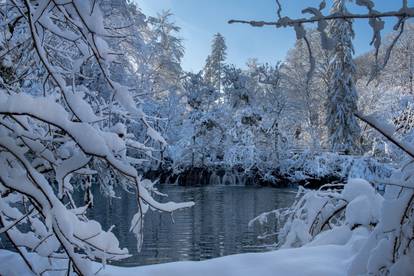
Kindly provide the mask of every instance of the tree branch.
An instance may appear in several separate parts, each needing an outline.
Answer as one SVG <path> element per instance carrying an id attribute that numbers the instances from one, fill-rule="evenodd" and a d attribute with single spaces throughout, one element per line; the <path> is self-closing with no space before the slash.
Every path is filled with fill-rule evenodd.
<path id="1" fill-rule="evenodd" d="M 414 158 L 414 149 L 400 141 L 395 137 L 394 138 L 393 134 L 388 132 L 384 127 L 379 124 L 373 119 L 358 113 L 353 114 L 361 120 L 379 132 L 395 145 L 410 156 L 410 157 Z"/>
<path id="2" fill-rule="evenodd" d="M 248 24 L 254 27 L 272 26 L 276 26 L 278 28 L 291 26 L 292 27 L 299 24 L 309 23 L 313 23 L 318 22 L 324 20 L 331 20 L 342 19 L 346 20 L 355 19 L 373 19 L 391 17 L 407 18 L 414 17 L 414 9 L 403 9 L 399 11 L 395 11 L 380 13 L 356 14 L 335 14 L 319 17 L 306 18 L 296 19 L 291 19 L 287 17 L 284 17 L 275 22 L 261 21 L 235 20 L 233 19 L 228 21 L 228 24 L 236 24 L 234 23 Z"/>

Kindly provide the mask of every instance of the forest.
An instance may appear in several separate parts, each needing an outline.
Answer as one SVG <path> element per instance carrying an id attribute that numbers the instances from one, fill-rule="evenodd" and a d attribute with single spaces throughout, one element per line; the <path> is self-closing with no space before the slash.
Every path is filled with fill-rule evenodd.
<path id="1" fill-rule="evenodd" d="M 281 61 L 270 55 L 267 60 L 245 56 L 244 67 L 233 63 L 232 53 L 238 51 L 220 31 L 209 37 L 209 52 L 198 71 L 184 69 L 183 63 L 187 53 L 182 27 L 173 11 L 165 9 L 152 15 L 143 10 L 145 0 L 0 0 L 0 275 L 157 275 L 161 276 L 338 275 L 414 275 L 414 20 L 414 1 L 398 0 L 397 9 L 382 9 L 386 0 L 341 0 L 295 1 L 300 17 L 291 15 L 286 7 L 288 1 L 274 0 L 269 7 L 275 13 L 272 22 L 258 18 L 237 18 L 228 10 L 228 21 L 219 23 L 231 27 L 242 26 L 250 32 L 272 27 L 276 37 L 279 30 L 286 29 L 295 35 L 295 42 Z M 361 51 L 354 36 L 365 35 L 359 24 L 369 28 L 370 51 Z"/>

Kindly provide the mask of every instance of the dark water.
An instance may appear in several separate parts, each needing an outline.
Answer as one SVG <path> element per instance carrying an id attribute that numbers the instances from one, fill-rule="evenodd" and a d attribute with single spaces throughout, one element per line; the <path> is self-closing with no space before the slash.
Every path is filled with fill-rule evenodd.
<path id="1" fill-rule="evenodd" d="M 172 219 L 169 214 L 150 211 L 145 217 L 144 236 L 144 242 L 141 253 L 136 252 L 136 239 L 129 231 L 130 221 L 136 210 L 135 199 L 131 196 L 123 194 L 121 200 L 111 200 L 95 197 L 95 208 L 89 215 L 103 224 L 104 230 L 112 225 L 116 226 L 113 231 L 120 241 L 122 247 L 127 247 L 133 256 L 117 264 L 127 266 L 131 266 L 160 263 L 184 260 L 201 260 L 238 253 L 249 252 L 260 252 L 270 250 L 266 244 L 270 242 L 257 239 L 259 229 L 248 229 L 248 222 L 253 218 L 263 212 L 290 205 L 294 197 L 294 190 L 290 189 L 263 188 L 228 186 L 185 187 L 165 185 L 161 187 L 160 191 L 169 195 L 168 200 L 177 201 L 193 201 L 197 204 L 192 208 L 175 212 Z"/>

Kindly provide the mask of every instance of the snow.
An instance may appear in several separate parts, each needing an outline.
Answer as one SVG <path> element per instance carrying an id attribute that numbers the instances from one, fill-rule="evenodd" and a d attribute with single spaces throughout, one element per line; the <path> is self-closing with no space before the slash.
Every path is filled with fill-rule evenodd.
<path id="1" fill-rule="evenodd" d="M 346 216 L 346 222 L 350 225 L 368 225 L 372 222 L 376 222 L 377 221 L 373 214 L 372 213 L 373 211 L 371 207 L 371 202 L 368 197 L 364 196 L 358 196 L 358 197 L 348 204 L 346 208 L 346 214 L 350 214 Z"/>
<path id="2" fill-rule="evenodd" d="M 321 246 L 307 247 L 296 249 L 284 249 L 276 251 L 264 253 L 248 253 L 228 256 L 199 262 L 191 261 L 186 261 L 155 265 L 127 268 L 108 265 L 96 275 L 105 276 L 115 275 L 120 276 L 209 276 L 249 276 L 253 275 L 268 276 L 280 275 L 293 276 L 337 276 L 346 275 L 348 261 L 352 256 L 352 250 L 350 245 L 325 245 Z M 16 264 L 14 265 L 0 266 L 0 275 L 17 276 L 31 275 L 24 267 L 17 254 L 4 250 L 0 250 L 0 263 Z M 94 263 L 94 270 L 101 268 L 102 264 Z"/>
<path id="3" fill-rule="evenodd" d="M 130 229 L 137 237 L 138 249 L 142 243 L 143 216 L 149 210 L 173 212 L 178 209 L 191 207 L 194 203 L 157 202 L 151 195 L 159 194 L 151 181 L 142 179 L 140 172 L 145 171 L 143 155 L 148 156 L 150 166 L 162 168 L 162 160 L 172 159 L 172 169 L 187 164 L 238 166 L 245 170 L 258 169 L 264 180 L 277 181 L 270 168 L 276 168 L 291 180 L 305 180 L 309 176 L 370 177 L 380 179 L 391 170 L 374 158 L 319 154 L 312 151 L 332 142 L 332 149 L 360 155 L 360 129 L 354 115 L 358 108 L 368 104 L 359 102 L 352 79 L 364 80 L 355 71 L 352 42 L 354 31 L 351 21 L 339 20 L 327 21 L 323 13 L 326 3 L 304 9 L 305 21 L 317 21 L 317 34 L 321 34 L 321 50 L 313 55 L 314 41 L 306 39 L 307 27 L 298 20 L 282 17 L 280 7 L 276 27 L 294 27 L 298 39 L 304 39 L 309 52 L 296 48 L 308 61 L 293 55 L 282 65 L 290 67 L 261 65 L 252 60 L 244 70 L 226 64 L 225 37 L 215 34 L 212 52 L 202 73 L 189 77 L 180 66 L 185 50 L 178 34 L 180 28 L 171 21 L 169 12 L 148 19 L 135 7 L 124 1 L 10 1 L 0 7 L 0 13 L 9 27 L 0 36 L 1 55 L 4 60 L 0 66 L 0 125 L 0 233 L 5 230 L 21 255 L 30 255 L 37 275 L 49 265 L 41 258 L 56 253 L 64 258 L 72 257 L 73 267 L 87 276 L 99 267 L 88 259 L 118 260 L 128 256 L 128 250 L 119 248 L 119 242 L 110 229 L 105 232 L 98 222 L 86 219 L 86 207 L 77 208 L 71 196 L 74 187 L 85 188 L 89 200 L 93 197 L 89 188 L 96 182 L 113 193 L 112 183 L 136 190 L 138 206 Z M 413 222 L 414 188 L 413 163 L 402 167 L 400 174 L 393 175 L 382 196 L 364 179 L 350 179 L 343 190 L 330 186 L 318 191 L 305 191 L 290 210 L 268 212 L 251 222 L 266 223 L 271 214 L 284 223 L 278 234 L 281 247 L 304 246 L 297 249 L 285 249 L 268 253 L 235 255 L 202 262 L 183 262 L 136 268 L 117 268 L 109 265 L 100 275 L 252 275 L 304 275 L 383 274 L 408 275 L 413 261 Z M 414 157 L 412 142 L 401 130 L 411 130 L 412 119 L 400 115 L 404 128 L 389 126 L 395 115 L 382 103 L 370 116 L 356 115 L 390 140 L 399 148 Z M 373 31 L 372 45 L 379 50 L 384 22 L 376 16 L 413 17 L 414 11 L 405 0 L 398 12 L 379 13 L 372 0 L 355 0 L 357 5 L 367 10 L 365 15 L 349 14 L 344 0 L 335 0 L 330 16 L 346 15 L 367 18 Z M 400 20 L 394 28 L 396 32 L 379 55 L 384 66 L 391 57 L 391 49 L 396 46 L 394 53 L 401 55 L 381 78 L 380 85 L 398 87 L 388 71 L 406 76 L 406 60 L 412 60 L 412 48 L 396 44 L 403 30 L 405 20 Z M 383 156 L 385 161 L 401 161 L 397 151 L 386 149 L 384 139 L 376 137 L 370 154 Z M 24 264 L 0 265 L 0 275 L 13 274 L 7 268 L 21 275 L 26 274 Z M 303 83 L 301 69 L 322 70 L 320 75 Z M 318 62 L 336 44 L 327 72 Z M 0 251 L 1 264 L 12 262 L 16 254 Z M 297 154 L 293 147 L 303 144 L 313 150 Z M 236 182 L 236 176 L 226 172 L 222 182 Z M 364 148 L 370 147 L 371 135 L 364 130 Z M 327 99 L 321 92 L 329 90 L 328 111 L 322 103 Z M 153 107 L 138 98 L 143 95 L 154 101 Z M 328 113 L 328 136 L 321 120 Z M 110 6 L 110 14 L 100 9 L 100 4 Z M 133 60 L 133 69 L 119 54 Z M 258 27 L 268 24 L 261 21 L 249 23 Z M 304 98 L 294 93 L 313 95 Z M 366 57 L 362 63 L 372 63 Z"/>
<path id="4" fill-rule="evenodd" d="M 70 179 L 70 173 L 74 172 L 83 167 L 90 161 L 90 158 L 87 158 L 84 154 L 80 153 L 76 153 L 78 154 L 72 156 L 72 157 L 65 160 L 56 168 L 56 180 L 58 183 L 59 192 L 58 190 L 58 196 L 61 197 L 63 196 L 64 188 L 70 187 L 71 186 L 69 181 Z"/>
<path id="5" fill-rule="evenodd" d="M 361 195 L 371 196 L 375 194 L 375 190 L 371 185 L 370 183 L 365 180 L 361 179 L 349 179 L 347 185 L 345 185 L 343 190 L 341 194 L 342 194 L 343 198 L 349 202 Z"/>
<path id="6" fill-rule="evenodd" d="M 176 276 L 189 275 L 208 276 L 212 275 L 219 276 L 242 276 L 259 275 L 263 276 L 286 275 L 332 275 L 345 275 L 346 267 L 346 260 L 351 255 L 347 248 L 339 246 L 322 246 L 318 247 L 297 249 L 288 249 L 267 253 L 252 253 L 229 256 L 200 262 L 181 262 L 158 265 L 140 267 L 132 269 L 119 269 L 109 268 L 107 274 L 101 275 L 110 275 L 115 274 L 125 276 L 131 275 L 154 276 Z"/>
<path id="7" fill-rule="evenodd" d="M 151 137 L 152 139 L 161 143 L 165 146 L 167 145 L 167 143 L 163 137 L 156 131 L 151 127 L 148 127 L 147 130 L 147 135 Z"/>
<path id="8" fill-rule="evenodd" d="M 344 199 L 348 201 L 348 204 L 346 208 L 346 222 L 350 225 L 368 225 L 372 223 L 376 223 L 379 219 L 381 207 L 383 203 L 383 199 L 382 196 L 378 195 L 375 189 L 366 181 L 362 179 L 350 179 L 341 194 Z"/>
<path id="9" fill-rule="evenodd" d="M 74 112 L 79 118 L 82 122 L 94 122 L 103 119 L 97 116 L 96 116 L 92 109 L 90 104 L 86 102 L 83 98 L 84 98 L 85 90 L 87 88 L 81 87 L 77 87 L 78 90 L 77 93 L 73 93 L 69 92 L 66 94 L 66 98 L 69 104 Z"/>
<path id="10" fill-rule="evenodd" d="M 78 0 L 74 0 L 73 3 L 83 20 L 90 30 L 91 32 L 96 33 L 100 35 L 104 35 L 108 33 L 107 32 L 104 27 L 105 27 L 103 20 L 103 15 L 100 8 L 95 5 L 97 4 L 90 5 L 92 4 L 88 1 Z"/>

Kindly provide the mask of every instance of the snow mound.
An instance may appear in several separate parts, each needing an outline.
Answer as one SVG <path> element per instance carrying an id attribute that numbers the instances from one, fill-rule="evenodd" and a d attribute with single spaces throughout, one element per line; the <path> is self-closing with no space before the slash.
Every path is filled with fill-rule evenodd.
<path id="1" fill-rule="evenodd" d="M 115 275 L 120 276 L 210 276 L 249 276 L 253 275 L 268 276 L 280 275 L 299 276 L 341 276 L 346 275 L 347 267 L 347 261 L 352 255 L 352 251 L 350 246 L 329 245 L 323 246 L 307 247 L 292 249 L 286 249 L 264 253 L 252 253 L 233 255 L 204 261 L 196 262 L 186 261 L 155 265 L 136 267 L 119 267 L 107 265 L 96 275 L 105 276 Z M 0 274 L 10 276 L 18 275 L 20 276 L 31 275 L 23 263 L 18 254 L 4 250 L 0 250 L 0 263 L 7 263 L 10 265 L 4 266 L 0 266 Z M 102 265 L 95 262 L 93 270 L 99 270 Z"/>

